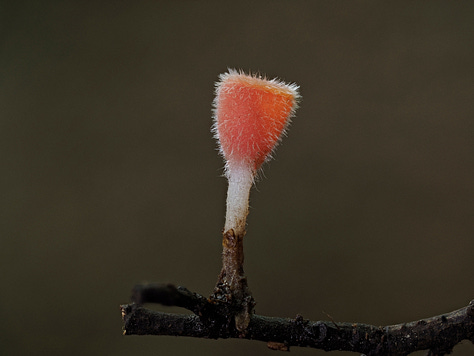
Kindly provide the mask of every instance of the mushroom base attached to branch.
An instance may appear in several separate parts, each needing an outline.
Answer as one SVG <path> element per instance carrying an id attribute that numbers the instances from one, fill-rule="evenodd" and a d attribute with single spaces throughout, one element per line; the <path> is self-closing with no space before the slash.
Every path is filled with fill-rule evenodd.
<path id="1" fill-rule="evenodd" d="M 210 298 L 211 303 L 226 305 L 232 312 L 235 316 L 235 326 L 243 335 L 248 326 L 255 302 L 248 287 L 247 280 L 244 273 L 243 266 L 244 257 L 243 248 L 243 234 L 235 235 L 234 230 L 231 229 L 223 233 L 223 252 L 222 256 L 223 262 L 223 267 L 213 293 Z"/>

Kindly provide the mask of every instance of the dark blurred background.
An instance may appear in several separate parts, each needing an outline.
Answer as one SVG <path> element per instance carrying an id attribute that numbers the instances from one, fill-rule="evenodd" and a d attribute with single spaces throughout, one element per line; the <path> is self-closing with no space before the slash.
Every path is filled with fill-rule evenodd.
<path id="1" fill-rule="evenodd" d="M 228 67 L 256 71 L 300 84 L 303 100 L 288 135 L 251 195 L 251 209 L 245 246 L 246 271 L 260 314 L 293 318 L 298 313 L 308 319 L 362 322 L 381 325 L 410 321 L 464 307 L 474 296 L 474 83 L 474 2 L 348 1 L 96 1 L 3 1 L 0 5 L 0 93 L 1 235 L 0 354 L 5 355 L 272 355 L 262 342 L 161 337 L 123 337 L 119 305 L 128 302 L 132 286 L 141 281 L 177 283 L 205 295 L 211 293 L 219 271 L 226 184 L 210 129 L 214 82 Z M 454 349 L 454 355 L 474 355 L 474 346 L 466 341 Z M 292 355 L 326 355 L 322 351 L 293 348 Z"/>

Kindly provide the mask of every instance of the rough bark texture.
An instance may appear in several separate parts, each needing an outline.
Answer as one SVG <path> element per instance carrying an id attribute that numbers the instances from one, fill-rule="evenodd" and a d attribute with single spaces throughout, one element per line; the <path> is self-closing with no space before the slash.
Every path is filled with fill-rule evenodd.
<path id="1" fill-rule="evenodd" d="M 223 266 L 213 293 L 210 297 L 210 301 L 221 308 L 231 308 L 230 313 L 226 314 L 235 319 L 236 328 L 242 333 L 247 329 L 255 303 L 248 286 L 243 267 L 244 258 L 243 245 L 245 230 L 240 234 L 235 234 L 233 228 L 223 233 L 223 239 L 222 244 L 223 248 L 222 257 Z"/>
<path id="2" fill-rule="evenodd" d="M 420 350 L 429 350 L 429 355 L 444 355 L 450 353 L 453 347 L 461 341 L 467 339 L 474 343 L 474 299 L 466 307 L 449 313 L 408 323 L 386 326 L 376 326 L 363 324 L 328 321 L 309 321 L 298 315 L 295 319 L 270 317 L 251 314 L 248 325 L 244 333 L 236 327 L 235 318 L 242 310 L 231 303 L 216 300 L 212 297 L 208 299 L 183 287 L 178 287 L 168 284 L 164 285 L 150 284 L 135 287 L 132 297 L 133 303 L 121 306 L 124 323 L 124 335 L 167 335 L 206 338 L 242 338 L 267 342 L 268 347 L 275 350 L 288 350 L 290 346 L 310 347 L 328 351 L 339 350 L 358 352 L 367 355 L 405 355 Z M 192 311 L 195 315 L 171 314 L 148 310 L 140 305 L 144 303 L 157 303 L 182 307 Z"/>

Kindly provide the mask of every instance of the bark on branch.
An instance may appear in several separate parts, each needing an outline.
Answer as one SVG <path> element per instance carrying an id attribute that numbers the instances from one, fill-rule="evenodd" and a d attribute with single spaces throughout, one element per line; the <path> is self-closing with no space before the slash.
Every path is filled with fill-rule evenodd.
<path id="1" fill-rule="evenodd" d="M 446 314 L 407 323 L 387 326 L 376 326 L 364 324 L 327 321 L 308 321 L 298 314 L 295 319 L 270 317 L 252 314 L 245 332 L 237 329 L 234 318 L 241 310 L 233 308 L 232 303 L 224 302 L 211 298 L 206 298 L 185 288 L 167 284 L 148 284 L 135 287 L 132 297 L 133 303 L 121 306 L 124 323 L 124 335 L 166 335 L 205 338 L 242 338 L 267 342 L 268 347 L 279 350 L 288 350 L 290 346 L 311 347 L 327 351 L 338 350 L 358 352 L 367 355 L 406 355 L 419 350 L 429 350 L 428 355 L 444 355 L 450 353 L 453 347 L 460 342 L 467 339 L 474 343 L 474 299 L 466 307 Z M 165 305 L 182 307 L 193 312 L 193 315 L 164 313 L 150 310 L 143 307 L 143 303 L 157 303 Z"/>

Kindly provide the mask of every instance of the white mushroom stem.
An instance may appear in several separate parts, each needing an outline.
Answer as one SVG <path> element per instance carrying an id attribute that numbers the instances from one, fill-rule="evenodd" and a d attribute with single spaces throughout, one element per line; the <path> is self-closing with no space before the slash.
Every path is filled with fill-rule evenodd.
<path id="1" fill-rule="evenodd" d="M 238 167 L 233 167 L 227 171 L 228 179 L 228 187 L 226 207 L 226 219 L 224 229 L 224 233 L 233 228 L 235 236 L 242 236 L 245 234 L 246 220 L 249 210 L 249 198 L 250 190 L 253 184 L 254 174 L 253 170 L 247 166 L 242 166 Z"/>

